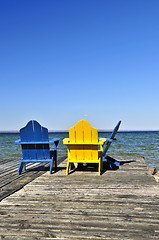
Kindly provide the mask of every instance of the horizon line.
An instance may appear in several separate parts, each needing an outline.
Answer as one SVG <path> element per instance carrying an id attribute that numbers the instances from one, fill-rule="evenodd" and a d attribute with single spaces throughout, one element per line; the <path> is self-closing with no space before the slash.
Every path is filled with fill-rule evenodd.
<path id="1" fill-rule="evenodd" d="M 118 132 L 159 132 L 159 130 L 118 130 Z M 20 131 L 18 130 L 0 130 L 0 134 L 4 134 L 2 133 L 6 134 L 9 133 L 7 134 L 12 133 L 20 133 Z M 69 130 L 48 130 L 48 133 L 65 133 L 69 132 Z M 98 132 L 111 132 L 114 130 L 112 129 L 98 129 Z"/>

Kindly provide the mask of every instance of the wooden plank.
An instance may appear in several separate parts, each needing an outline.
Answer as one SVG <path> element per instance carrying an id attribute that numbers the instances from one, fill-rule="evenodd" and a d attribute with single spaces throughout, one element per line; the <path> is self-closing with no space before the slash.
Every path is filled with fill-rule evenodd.
<path id="1" fill-rule="evenodd" d="M 89 143 L 93 142 L 92 139 L 92 128 L 90 124 L 86 121 L 82 121 L 83 127 L 83 142 L 85 142 Z M 97 141 L 98 143 L 98 138 Z"/>
<path id="2" fill-rule="evenodd" d="M 77 159 L 77 152 L 75 146 L 71 146 L 71 149 L 68 145 L 68 158 L 73 159 Z M 76 132 L 75 127 L 71 127 L 69 130 L 69 138 L 70 142 L 76 142 Z"/>
<path id="3" fill-rule="evenodd" d="M 84 137 L 83 138 L 83 142 L 87 143 L 91 143 L 92 141 L 92 130 L 91 126 L 87 121 L 83 121 L 83 133 Z M 83 158 L 80 158 L 78 159 L 91 160 L 92 155 L 92 151 L 90 147 L 91 146 L 85 145 L 83 147 L 82 145 L 83 151 Z"/>
<path id="4" fill-rule="evenodd" d="M 116 160 L 121 161 L 121 165 L 117 171 L 106 171 L 100 176 L 98 176 L 96 170 L 85 168 L 82 170 L 77 170 L 66 177 L 65 172 L 67 159 L 59 165 L 58 170 L 55 174 L 51 175 L 47 172 L 25 186 L 20 190 L 0 202 L 0 235 L 2 239 L 80 239 L 92 239 L 97 240 L 111 239 L 115 240 L 119 239 L 134 240 L 155 240 L 159 239 L 159 185 L 155 181 L 154 177 L 148 172 L 147 167 L 143 158 L 130 158 L 128 159 L 120 158 Z"/>
<path id="5" fill-rule="evenodd" d="M 27 171 L 22 173 L 22 175 L 17 175 L 17 172 L 18 166 L 16 166 L 9 171 L 9 173 L 7 169 L 5 174 L 3 173 L 2 175 L 0 172 L 0 180 L 1 178 L 0 185 L 0 201 L 10 195 L 17 191 L 30 182 L 36 178 L 40 176 L 46 172 L 44 171 L 48 171 L 49 167 L 50 164 L 46 163 L 47 164 L 39 163 L 35 163 L 33 164 L 28 164 L 27 167 Z M 65 156 L 63 157 L 58 157 L 57 161 L 59 165 L 66 157 L 67 156 Z"/>
<path id="6" fill-rule="evenodd" d="M 80 120 L 75 126 L 75 130 L 76 134 L 75 132 L 76 138 L 76 143 L 83 143 L 84 141 L 84 131 L 83 120 Z"/>

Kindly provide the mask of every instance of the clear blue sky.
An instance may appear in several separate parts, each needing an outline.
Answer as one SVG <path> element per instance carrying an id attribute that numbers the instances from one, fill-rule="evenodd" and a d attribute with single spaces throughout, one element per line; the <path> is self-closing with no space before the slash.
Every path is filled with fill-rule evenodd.
<path id="1" fill-rule="evenodd" d="M 69 128 L 81 119 L 85 119 L 94 127 L 101 129 L 112 129 L 122 119 L 121 130 L 159 130 L 159 0 L 135 0 L 131 1 L 125 0 L 0 0 L 0 120 L 0 130 L 18 130 L 25 125 L 29 120 L 34 119 L 50 130 L 61 130 Z"/>

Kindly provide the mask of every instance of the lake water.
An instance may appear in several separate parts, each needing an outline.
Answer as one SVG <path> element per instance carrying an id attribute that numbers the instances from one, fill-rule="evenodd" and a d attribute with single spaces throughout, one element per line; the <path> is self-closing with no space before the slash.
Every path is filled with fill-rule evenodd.
<path id="1" fill-rule="evenodd" d="M 145 159 L 148 166 L 153 167 L 157 167 L 159 170 L 159 131 L 138 131 L 136 132 L 118 132 L 116 135 L 117 141 L 114 141 L 111 145 L 107 153 L 109 155 L 113 157 L 139 156 L 143 156 Z M 6 134 L 0 133 L 0 160 L 9 159 L 14 159 L 12 160 L 19 158 L 19 162 L 21 158 L 21 148 L 19 145 L 15 145 L 15 140 L 19 139 L 19 134 L 14 133 L 10 134 Z M 49 133 L 49 138 L 51 139 L 55 137 L 59 137 L 60 141 L 58 147 L 58 156 L 62 156 L 67 155 L 67 148 L 62 142 L 63 138 L 68 137 L 68 133 Z M 99 137 L 110 137 L 111 132 L 105 132 L 103 133 L 99 133 Z"/>

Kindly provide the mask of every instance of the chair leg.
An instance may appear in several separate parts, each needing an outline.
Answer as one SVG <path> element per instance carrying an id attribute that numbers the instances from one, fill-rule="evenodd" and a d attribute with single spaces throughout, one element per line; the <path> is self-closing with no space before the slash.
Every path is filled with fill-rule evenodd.
<path id="1" fill-rule="evenodd" d="M 103 160 L 101 158 L 100 162 L 101 160 L 101 171 L 103 171 Z"/>
<path id="2" fill-rule="evenodd" d="M 101 173 L 101 161 L 99 161 L 98 168 L 98 175 L 102 174 Z"/>
<path id="3" fill-rule="evenodd" d="M 69 172 L 69 170 L 70 164 L 68 159 L 67 163 L 66 174 L 67 176 Z"/>
<path id="4" fill-rule="evenodd" d="M 19 165 L 18 171 L 18 175 L 20 175 L 22 171 L 23 167 L 24 162 L 23 164 L 22 160 Z"/>
<path id="5" fill-rule="evenodd" d="M 54 165 L 53 164 L 55 164 L 55 172 L 57 169 L 57 151 L 55 150 L 50 150 L 50 158 L 54 159 L 53 160 L 52 164 L 52 169 L 49 170 L 53 171 L 53 167 Z"/>
<path id="6" fill-rule="evenodd" d="M 52 158 L 51 162 L 50 163 L 50 174 L 52 174 L 53 166 L 54 159 Z"/>
<path id="7" fill-rule="evenodd" d="M 57 151 L 55 149 L 54 154 L 55 167 L 55 172 L 57 169 Z"/>
<path id="8" fill-rule="evenodd" d="M 26 171 L 26 165 L 27 164 L 23 163 L 23 167 L 22 171 Z"/>
<path id="9" fill-rule="evenodd" d="M 55 158 L 55 172 L 57 169 L 57 158 Z"/>

